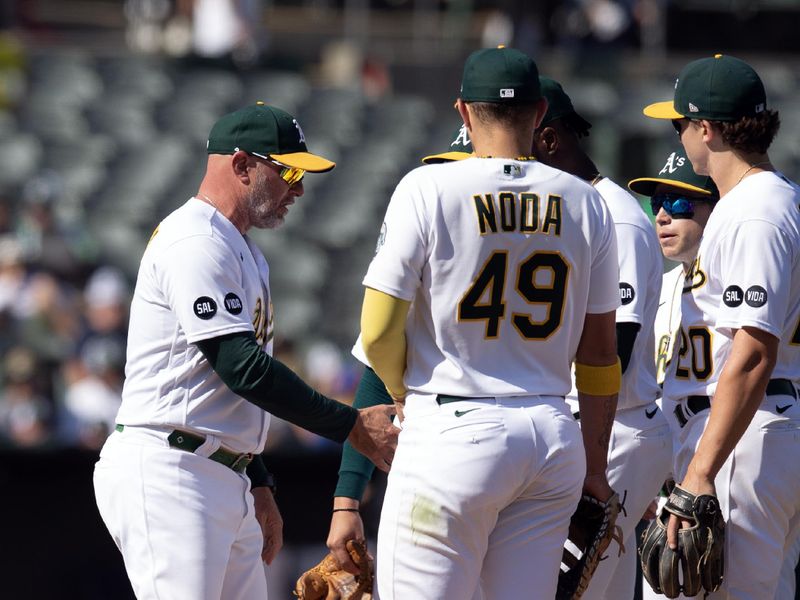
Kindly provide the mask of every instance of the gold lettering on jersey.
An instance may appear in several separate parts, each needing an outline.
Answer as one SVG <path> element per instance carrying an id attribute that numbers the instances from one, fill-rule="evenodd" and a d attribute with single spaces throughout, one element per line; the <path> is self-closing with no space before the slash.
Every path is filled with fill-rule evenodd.
<path id="1" fill-rule="evenodd" d="M 520 232 L 528 234 L 535 233 L 538 229 L 539 200 L 539 196 L 533 193 L 525 192 L 520 194 Z"/>
<path id="2" fill-rule="evenodd" d="M 268 316 L 266 313 L 262 299 L 259 297 L 256 302 L 255 309 L 253 315 L 252 323 L 257 343 L 263 347 L 268 340 L 267 335 Z"/>
<path id="3" fill-rule="evenodd" d="M 551 235 L 551 228 L 555 229 L 554 236 L 560 236 L 561 230 L 561 197 L 553 194 L 548 195 L 546 213 L 542 229 L 542 232 L 548 235 Z"/>
<path id="4" fill-rule="evenodd" d="M 689 269 L 686 273 L 682 293 L 688 293 L 693 290 L 701 288 L 706 282 L 708 278 L 700 266 L 700 258 L 699 254 L 692 263 Z"/>
<path id="5" fill-rule="evenodd" d="M 155 238 L 159 231 L 160 225 L 155 228 L 148 241 L 148 245 Z"/>
<path id="6" fill-rule="evenodd" d="M 656 361 L 656 379 L 659 384 L 663 384 L 670 357 L 669 353 L 671 338 L 670 334 L 663 334 L 659 339 L 657 346 Z"/>
<path id="7" fill-rule="evenodd" d="M 489 231 L 496 234 L 497 230 L 494 202 L 492 194 L 485 194 L 485 196 L 477 194 L 473 196 L 476 209 L 479 227 L 481 235 L 485 235 Z"/>
<path id="8" fill-rule="evenodd" d="M 477 194 L 473 196 L 480 234 L 516 232 L 530 234 L 539 232 L 548 235 L 560 236 L 562 219 L 562 197 L 549 193 L 544 208 L 537 193 L 524 192 L 517 195 L 508 191 L 499 193 L 496 201 L 492 193 L 482 194 Z M 498 230 L 497 216 L 498 212 L 500 216 L 500 225 Z"/>
<path id="9" fill-rule="evenodd" d="M 499 196 L 501 223 L 502 230 L 506 232 L 514 231 L 516 228 L 516 200 L 514 194 L 510 192 L 501 192 Z"/>
<path id="10" fill-rule="evenodd" d="M 269 304 L 267 329 L 266 342 L 268 343 L 272 341 L 274 336 L 274 313 L 273 304 L 270 300 Z"/>

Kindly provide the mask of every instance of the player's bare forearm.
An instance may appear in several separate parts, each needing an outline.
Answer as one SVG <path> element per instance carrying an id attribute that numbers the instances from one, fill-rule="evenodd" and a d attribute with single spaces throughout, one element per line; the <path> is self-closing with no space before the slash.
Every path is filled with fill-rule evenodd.
<path id="1" fill-rule="evenodd" d="M 587 477 L 600 474 L 605 474 L 607 467 L 607 454 L 617 403 L 617 395 L 599 396 L 578 393 L 581 421 L 581 430 L 586 453 Z"/>
<path id="2" fill-rule="evenodd" d="M 359 574 L 359 568 L 352 560 L 346 548 L 347 540 L 364 540 L 365 538 L 362 519 L 358 511 L 359 501 L 354 499 L 342 497 L 335 497 L 331 524 L 326 544 L 343 569 L 354 574 Z"/>
<path id="3" fill-rule="evenodd" d="M 770 334 L 754 328 L 746 327 L 736 331 L 730 355 L 721 374 L 713 400 L 708 422 L 681 486 L 694 493 L 708 493 L 703 488 L 713 483 L 715 477 L 750 423 L 764 397 L 777 357 L 779 340 Z"/>
<path id="4" fill-rule="evenodd" d="M 576 354 L 576 368 L 576 381 L 581 419 L 581 426 L 587 461 L 587 477 L 605 476 L 607 465 L 607 453 L 617 402 L 618 383 L 607 375 L 591 372 L 594 367 L 607 368 L 618 364 L 616 334 L 615 311 L 600 314 L 587 314 L 585 320 L 581 339 Z M 592 374 L 584 384 L 579 369 Z M 582 389 L 583 385 L 594 389 Z"/>

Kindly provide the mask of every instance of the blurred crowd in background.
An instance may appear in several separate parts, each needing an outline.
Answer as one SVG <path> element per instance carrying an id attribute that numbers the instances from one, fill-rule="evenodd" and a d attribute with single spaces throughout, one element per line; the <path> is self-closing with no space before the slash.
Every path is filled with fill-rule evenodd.
<path id="1" fill-rule="evenodd" d="M 671 140 L 651 124 L 631 125 L 643 104 L 668 92 L 674 74 L 663 58 L 675 45 L 685 48 L 685 35 L 669 40 L 677 12 L 697 3 L 698 9 L 719 10 L 753 32 L 755 50 L 767 35 L 752 26 L 784 6 L 795 19 L 800 13 L 786 2 L 671 2 L 664 0 L 481 1 L 477 0 L 85 0 L 0 1 L 0 398 L 0 444 L 36 448 L 70 445 L 98 450 L 113 424 L 123 384 L 128 311 L 137 264 L 150 233 L 161 218 L 193 194 L 203 173 L 205 135 L 218 115 L 261 98 L 299 115 L 312 148 L 340 162 L 332 175 L 306 178 L 306 193 L 280 230 L 254 233 L 271 264 L 276 307 L 276 355 L 324 393 L 346 401 L 352 397 L 362 368 L 348 354 L 357 333 L 361 296 L 360 280 L 370 259 L 382 214 L 395 183 L 427 153 L 439 150 L 456 123 L 452 105 L 462 58 L 476 47 L 507 43 L 529 52 L 551 68 L 547 74 L 566 77 L 576 106 L 590 118 L 601 116 L 590 139 L 597 162 L 621 183 L 656 163 Z M 800 111 L 785 101 L 780 108 L 784 124 L 776 148 L 780 166 L 796 179 L 800 156 L 797 138 L 786 131 L 800 131 Z M 272 428 L 268 449 L 339 451 L 322 439 L 280 422 Z M 800 88 L 796 64 L 777 58 L 761 70 L 773 97 L 790 97 Z M 610 72 L 641 74 L 612 84 Z M 579 79 L 588 67 L 600 69 L 594 79 Z M 706 49 L 712 38 L 697 38 L 696 47 Z"/>

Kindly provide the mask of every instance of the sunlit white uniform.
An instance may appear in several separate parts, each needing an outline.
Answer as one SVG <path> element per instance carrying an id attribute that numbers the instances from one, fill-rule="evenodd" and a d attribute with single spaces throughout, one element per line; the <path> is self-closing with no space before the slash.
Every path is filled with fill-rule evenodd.
<path id="1" fill-rule="evenodd" d="M 634 323 L 640 326 L 622 382 L 608 453 L 608 479 L 611 486 L 625 502 L 625 510 L 618 519 L 627 552 L 621 555 L 614 547 L 599 565 L 583 597 L 587 599 L 609 599 L 632 598 L 635 585 L 635 528 L 645 510 L 662 485 L 671 467 L 672 447 L 669 427 L 655 400 L 660 392 L 656 380 L 656 366 L 654 360 L 654 323 L 661 290 L 662 256 L 653 226 L 635 198 L 608 178 L 604 178 L 594 185 L 605 201 L 614 222 L 618 247 L 620 307 L 616 311 L 616 323 Z M 573 387 L 568 400 L 573 412 L 578 412 L 577 390 Z"/>
<path id="2" fill-rule="evenodd" d="M 220 447 L 238 453 L 260 453 L 264 448 L 270 415 L 234 393 L 222 382 L 194 343 L 226 334 L 253 331 L 265 352 L 271 352 L 272 330 L 267 263 L 258 248 L 213 207 L 193 197 L 161 222 L 143 255 L 132 303 L 123 401 L 116 420 L 125 430 L 112 433 L 95 468 L 95 492 L 101 515 L 121 552 L 138 600 L 175 598 L 261 600 L 268 594 L 260 554 L 264 539 L 254 513 L 249 478 L 207 458 Z M 193 453 L 170 447 L 166 438 L 174 429 L 206 436 L 206 442 Z"/>
<path id="3" fill-rule="evenodd" d="M 709 598 L 752 599 L 785 598 L 790 586 L 788 575 L 797 563 L 800 528 L 800 408 L 796 399 L 800 370 L 800 189 L 776 173 L 764 172 L 747 177 L 718 202 L 704 230 L 698 257 L 686 281 L 682 305 L 681 340 L 664 384 L 664 396 L 676 400 L 689 421 L 680 430 L 675 465 L 676 481 L 682 480 L 710 414 L 707 409 L 692 415 L 687 395 L 713 395 L 731 349 L 734 330 L 747 326 L 764 331 L 780 339 L 777 361 L 771 378 L 792 380 L 796 392 L 766 395 L 755 416 L 714 481 L 727 524 L 725 577 L 722 588 Z"/>
<path id="4" fill-rule="evenodd" d="M 482 593 L 488 598 L 553 598 L 567 524 L 579 497 L 585 472 L 585 459 L 579 429 L 563 398 L 571 387 L 570 367 L 578 346 L 586 313 L 607 313 L 619 305 L 617 253 L 613 225 L 606 206 L 592 187 L 565 173 L 535 162 L 475 158 L 415 169 L 400 182 L 390 202 L 376 253 L 363 284 L 413 304 L 405 327 L 408 341 L 405 418 L 384 501 L 377 547 L 378 588 L 382 600 L 466 598 Z"/>

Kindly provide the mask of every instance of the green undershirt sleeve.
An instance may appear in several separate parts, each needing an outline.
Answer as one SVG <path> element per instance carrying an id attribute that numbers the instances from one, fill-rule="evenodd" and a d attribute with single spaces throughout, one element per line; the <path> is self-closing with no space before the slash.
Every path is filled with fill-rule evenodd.
<path id="1" fill-rule="evenodd" d="M 246 472 L 251 482 L 251 489 L 261 487 L 268 486 L 269 477 L 269 473 L 261 455 L 258 454 L 254 456 L 252 461 L 246 466 Z"/>
<path id="2" fill-rule="evenodd" d="M 617 353 L 620 358 L 622 374 L 624 374 L 629 364 L 632 354 L 634 344 L 639 330 L 641 326 L 637 323 L 623 322 L 616 323 L 617 345 Z"/>
<path id="3" fill-rule="evenodd" d="M 257 343 L 253 332 L 240 332 L 197 342 L 199 348 L 223 382 L 236 394 L 273 415 L 321 436 L 341 443 L 345 441 L 355 423 L 357 416 L 357 409 L 326 397 L 310 387 L 289 368 L 263 351 Z"/>
<path id="4" fill-rule="evenodd" d="M 334 496 L 352 498 L 360 501 L 374 471 L 374 464 L 351 446 L 349 442 L 344 442 L 338 480 Z M 392 404 L 393 402 L 382 381 L 371 368 L 366 367 L 362 375 L 355 397 L 353 407 L 358 408 L 364 408 L 381 404 Z"/>

